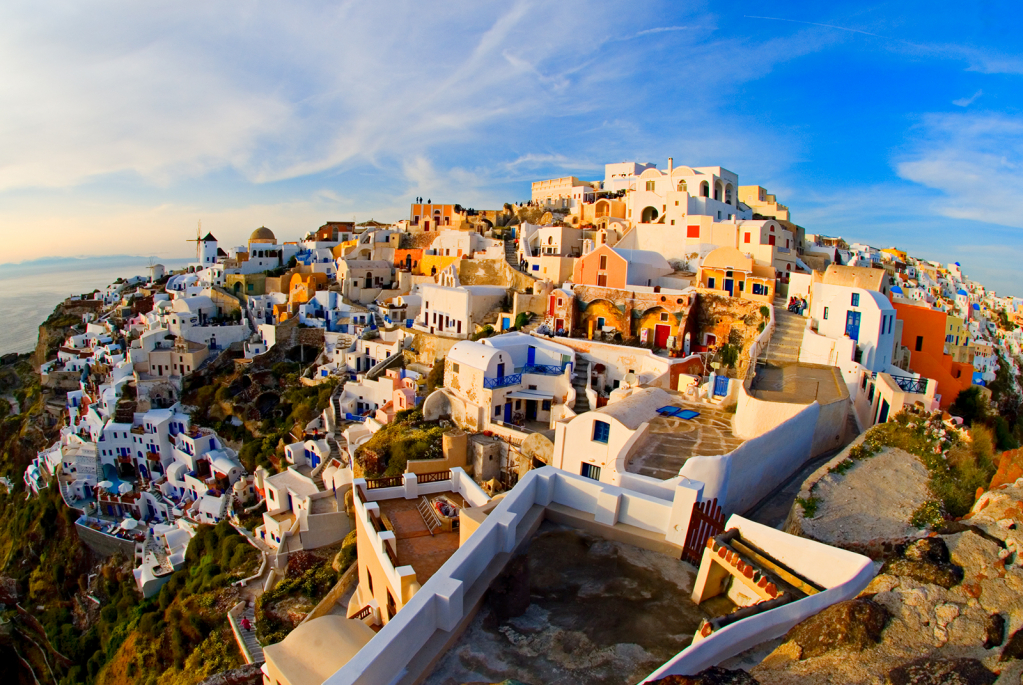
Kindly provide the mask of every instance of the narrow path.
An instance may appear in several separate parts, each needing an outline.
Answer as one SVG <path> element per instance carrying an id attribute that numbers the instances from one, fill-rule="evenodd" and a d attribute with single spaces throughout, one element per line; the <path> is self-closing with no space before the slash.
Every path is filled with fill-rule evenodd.
<path id="1" fill-rule="evenodd" d="M 261 664 L 265 661 L 263 650 L 256 637 L 255 630 L 255 621 L 254 602 L 248 602 L 242 615 L 242 619 L 247 619 L 251 627 L 248 631 L 245 629 L 240 618 L 239 623 L 239 629 L 243 637 L 245 645 L 253 659 L 254 663 Z"/>

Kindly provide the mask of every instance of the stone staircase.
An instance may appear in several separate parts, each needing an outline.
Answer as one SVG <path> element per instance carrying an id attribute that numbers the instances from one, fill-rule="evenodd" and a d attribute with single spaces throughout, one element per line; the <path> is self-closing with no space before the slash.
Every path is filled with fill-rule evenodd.
<path id="1" fill-rule="evenodd" d="M 590 371 L 589 369 L 590 365 L 587 360 L 577 357 L 576 367 L 574 371 L 574 376 L 572 382 L 577 394 L 574 409 L 575 413 L 579 415 L 591 410 L 588 399 L 585 392 L 586 384 Z"/>
<path id="2" fill-rule="evenodd" d="M 265 658 L 263 654 L 263 649 L 256 638 L 255 629 L 255 617 L 254 606 L 251 602 L 247 604 L 242 616 L 239 619 L 239 629 L 243 637 L 245 645 L 253 659 L 253 663 L 260 664 L 265 663 Z M 241 624 L 241 618 L 247 618 L 252 628 L 246 631 Z"/>
<path id="3" fill-rule="evenodd" d="M 504 244 L 506 260 L 512 268 L 520 271 L 514 239 L 505 239 Z"/>
<path id="4" fill-rule="evenodd" d="M 773 363 L 798 362 L 803 334 L 806 325 L 806 318 L 787 311 L 787 300 L 783 297 L 775 297 L 773 304 L 776 321 L 775 329 L 771 339 L 757 361 L 761 363 Z"/>

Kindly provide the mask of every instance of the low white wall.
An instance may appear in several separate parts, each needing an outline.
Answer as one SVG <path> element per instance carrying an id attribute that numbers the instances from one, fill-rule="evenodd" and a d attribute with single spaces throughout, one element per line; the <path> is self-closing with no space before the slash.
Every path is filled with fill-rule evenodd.
<path id="1" fill-rule="evenodd" d="M 872 561 L 867 557 L 800 537 L 795 537 L 734 515 L 726 522 L 726 529 L 738 528 L 743 538 L 764 550 L 769 550 L 771 555 L 805 577 L 825 587 L 825 591 L 738 621 L 715 632 L 705 639 L 688 647 L 648 676 L 641 682 L 650 682 L 672 675 L 686 675 L 698 673 L 759 644 L 786 634 L 793 626 L 833 604 L 853 598 L 866 587 L 875 574 Z"/>
<path id="2" fill-rule="evenodd" d="M 692 501 L 686 498 L 685 506 L 673 507 L 673 503 L 567 473 L 550 466 L 528 472 L 507 496 L 503 498 L 469 538 L 363 649 L 324 683 L 331 685 L 376 685 L 410 677 L 405 668 L 437 631 L 452 631 L 471 609 L 463 604 L 467 593 L 482 576 L 498 554 L 510 554 L 528 531 L 518 529 L 535 505 L 545 507 L 555 503 L 593 514 L 598 522 L 608 525 L 620 522 L 663 534 L 673 525 L 673 510 L 685 510 L 685 520 L 677 522 L 684 536 Z M 683 496 L 697 493 L 680 487 Z"/>
<path id="3" fill-rule="evenodd" d="M 814 434 L 820 408 L 817 402 L 810 404 L 769 432 L 747 441 L 727 455 L 693 457 L 686 461 L 680 472 L 682 476 L 705 484 L 704 499 L 717 498 L 722 509 L 727 513 L 742 512 L 759 501 L 804 464 L 810 457 Z"/>

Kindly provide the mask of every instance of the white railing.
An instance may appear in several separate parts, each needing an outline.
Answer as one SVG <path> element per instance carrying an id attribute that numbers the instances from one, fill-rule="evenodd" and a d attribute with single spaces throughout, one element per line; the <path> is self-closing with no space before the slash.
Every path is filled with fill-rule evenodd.
<path id="1" fill-rule="evenodd" d="M 757 360 L 770 343 L 772 337 L 776 326 L 776 320 L 774 306 L 771 302 L 765 304 L 770 310 L 770 318 L 764 329 L 758 336 L 751 346 L 749 352 L 749 362 L 744 379 L 744 383 L 748 389 L 756 370 L 756 364 Z"/>

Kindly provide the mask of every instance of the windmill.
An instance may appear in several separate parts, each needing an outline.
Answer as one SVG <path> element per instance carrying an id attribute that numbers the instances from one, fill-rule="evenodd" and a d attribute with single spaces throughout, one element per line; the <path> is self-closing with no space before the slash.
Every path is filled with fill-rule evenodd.
<path id="1" fill-rule="evenodd" d="M 196 242 L 196 261 L 198 262 L 200 257 L 199 252 L 201 240 L 201 220 L 199 220 L 197 230 L 196 239 L 187 239 L 186 242 Z"/>

